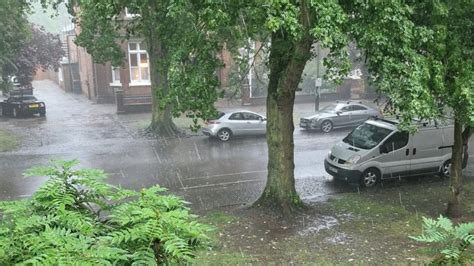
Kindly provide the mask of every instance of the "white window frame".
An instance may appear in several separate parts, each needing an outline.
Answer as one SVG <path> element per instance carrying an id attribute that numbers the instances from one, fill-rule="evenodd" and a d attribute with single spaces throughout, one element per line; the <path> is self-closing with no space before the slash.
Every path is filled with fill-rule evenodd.
<path id="1" fill-rule="evenodd" d="M 127 6 L 125 9 L 125 18 L 130 19 L 140 16 L 140 14 L 133 13 L 129 13 Z"/>
<path id="2" fill-rule="evenodd" d="M 130 81 L 129 86 L 149 86 L 151 85 L 150 74 L 150 59 L 148 54 L 146 50 L 142 50 L 140 44 L 143 42 L 139 41 L 130 41 L 127 46 L 128 52 L 129 65 L 129 69 Z M 142 67 L 140 66 L 141 62 L 140 54 L 146 54 L 147 58 L 147 63 L 148 79 L 146 80 L 142 80 Z M 132 72 L 131 59 L 132 55 L 137 57 L 138 71 L 139 80 L 133 80 L 132 77 L 133 77 Z M 130 44 L 136 44 L 137 46 L 137 50 L 130 50 Z"/>
<path id="3" fill-rule="evenodd" d="M 111 74 L 112 80 L 110 84 L 111 86 L 115 86 L 120 85 L 121 87 L 121 72 L 119 78 L 118 80 L 116 76 L 115 75 L 115 70 L 121 71 L 121 67 L 117 67 L 111 66 Z"/>

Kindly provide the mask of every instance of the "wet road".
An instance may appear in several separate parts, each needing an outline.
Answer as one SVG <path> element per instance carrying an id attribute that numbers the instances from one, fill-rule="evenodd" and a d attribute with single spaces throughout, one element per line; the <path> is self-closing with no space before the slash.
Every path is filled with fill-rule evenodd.
<path id="1" fill-rule="evenodd" d="M 266 177 L 267 150 L 264 136 L 238 139 L 223 143 L 201 136 L 173 139 L 146 139 L 140 135 L 137 124 L 142 124 L 149 120 L 150 114 L 115 115 L 115 105 L 103 105 L 93 104 L 82 96 L 64 93 L 53 83 L 47 81 L 35 82 L 35 95 L 47 103 L 47 118 L 38 117 L 18 119 L 0 117 L 0 128 L 6 128 L 18 134 L 22 139 L 23 145 L 16 151 L 0 153 L 0 199 L 7 199 L 30 196 L 44 182 L 43 178 L 22 178 L 22 173 L 30 167 L 47 163 L 52 159 L 79 159 L 82 166 L 101 168 L 110 173 L 109 182 L 126 188 L 138 189 L 158 184 L 183 197 L 192 203 L 193 208 L 203 209 L 248 203 L 256 200 L 264 188 Z M 331 146 L 347 134 L 349 130 L 337 130 L 329 134 L 303 131 L 295 129 L 295 174 L 298 193 L 306 200 L 316 200 L 323 199 L 330 194 L 358 190 L 348 185 L 331 182 L 331 178 L 324 171 L 323 160 Z"/>

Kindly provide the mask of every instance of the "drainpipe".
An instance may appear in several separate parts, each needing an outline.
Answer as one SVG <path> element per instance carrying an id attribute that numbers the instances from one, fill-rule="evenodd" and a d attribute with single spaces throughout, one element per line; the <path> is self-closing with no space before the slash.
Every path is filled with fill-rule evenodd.
<path id="1" fill-rule="evenodd" d="M 70 43 L 70 36 L 67 32 L 66 34 L 67 49 L 68 63 L 68 69 L 70 81 L 70 84 L 71 92 L 74 92 L 73 76 L 72 74 L 71 63 L 70 46 L 69 41 Z"/>
<path id="2" fill-rule="evenodd" d="M 96 98 L 96 102 L 99 102 L 98 88 L 96 87 L 98 86 L 97 79 L 97 70 L 96 65 L 93 61 L 93 59 L 91 55 L 93 70 L 93 79 L 94 93 Z"/>

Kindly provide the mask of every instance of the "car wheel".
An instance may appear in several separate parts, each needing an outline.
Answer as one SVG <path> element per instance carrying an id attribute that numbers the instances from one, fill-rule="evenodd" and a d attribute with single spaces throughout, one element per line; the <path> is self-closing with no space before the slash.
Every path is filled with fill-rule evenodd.
<path id="1" fill-rule="evenodd" d="M 12 115 L 14 118 L 18 117 L 18 112 L 16 108 L 13 108 L 12 111 Z"/>
<path id="2" fill-rule="evenodd" d="M 380 180 L 380 173 L 377 169 L 373 168 L 370 168 L 363 172 L 363 173 L 360 179 L 360 182 L 362 186 L 367 188 L 374 187 Z"/>
<path id="3" fill-rule="evenodd" d="M 321 126 L 321 130 L 326 133 L 330 132 L 333 128 L 333 125 L 331 121 L 327 120 L 326 120 L 322 122 Z"/>
<path id="4" fill-rule="evenodd" d="M 451 167 L 451 160 L 447 160 L 443 165 L 440 171 L 440 176 L 443 177 L 450 177 Z"/>
<path id="5" fill-rule="evenodd" d="M 220 140 L 224 142 L 229 140 L 231 136 L 232 135 L 230 130 L 228 129 L 222 129 L 218 132 L 217 136 L 219 139 Z"/>

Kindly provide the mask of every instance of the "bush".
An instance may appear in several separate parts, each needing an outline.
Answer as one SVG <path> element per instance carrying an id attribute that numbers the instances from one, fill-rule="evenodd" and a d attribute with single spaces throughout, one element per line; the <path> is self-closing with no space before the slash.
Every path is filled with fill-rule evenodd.
<path id="1" fill-rule="evenodd" d="M 474 222 L 460 224 L 456 226 L 447 218 L 441 216 L 436 220 L 429 218 L 423 217 L 423 231 L 422 235 L 415 237 L 411 236 L 410 238 L 420 242 L 429 243 L 433 246 L 428 250 L 437 258 L 430 264 L 437 265 L 460 265 L 469 264 L 474 261 L 474 256 L 470 247 L 474 242 Z"/>
<path id="2" fill-rule="evenodd" d="M 207 233 L 212 229 L 208 226 L 197 223 L 182 199 L 172 195 L 164 195 L 165 188 L 155 186 L 138 192 L 115 187 L 104 182 L 106 175 L 102 170 L 92 169 L 73 170 L 78 161 L 55 161 L 51 167 L 38 167 L 28 170 L 26 176 L 48 176 L 49 180 L 28 200 L 0 202 L 0 265 L 22 264 L 69 265 L 107 265 L 111 264 L 126 265 L 145 265 L 184 263 L 189 262 L 193 257 L 193 252 L 208 245 Z"/>

